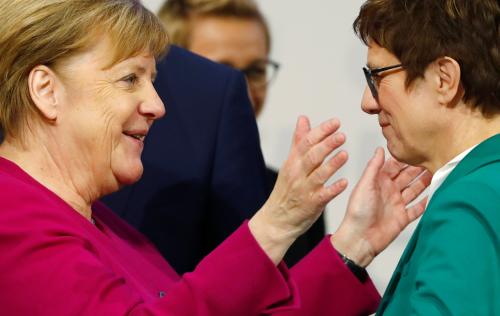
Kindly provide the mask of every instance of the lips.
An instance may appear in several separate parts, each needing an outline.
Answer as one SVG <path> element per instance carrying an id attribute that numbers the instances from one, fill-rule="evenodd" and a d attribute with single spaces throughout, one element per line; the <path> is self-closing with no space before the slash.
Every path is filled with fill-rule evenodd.
<path id="1" fill-rule="evenodd" d="M 379 116 L 378 119 L 379 124 L 381 128 L 383 128 L 390 125 L 390 123 L 386 120 L 385 116 Z"/>
<path id="2" fill-rule="evenodd" d="M 147 128 L 146 130 L 128 130 L 121 132 L 125 135 L 141 142 L 144 142 L 146 136 L 148 132 Z"/>

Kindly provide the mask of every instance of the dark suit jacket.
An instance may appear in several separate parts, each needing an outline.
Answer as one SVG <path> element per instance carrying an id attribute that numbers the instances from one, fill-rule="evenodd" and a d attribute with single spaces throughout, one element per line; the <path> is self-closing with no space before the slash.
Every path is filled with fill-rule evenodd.
<path id="1" fill-rule="evenodd" d="M 264 203 L 270 192 L 266 178 L 266 170 L 260 147 L 256 123 L 247 92 L 246 82 L 239 72 L 209 61 L 177 47 L 171 47 L 168 56 L 157 65 L 158 75 L 155 86 L 166 107 L 166 116 L 154 124 L 147 137 L 143 154 L 144 174 L 139 182 L 103 199 L 112 209 L 151 239 L 170 264 L 180 273 L 192 270 L 199 261 L 222 241 L 246 219 L 251 217 Z M 313 247 L 299 251 L 302 256 Z"/>

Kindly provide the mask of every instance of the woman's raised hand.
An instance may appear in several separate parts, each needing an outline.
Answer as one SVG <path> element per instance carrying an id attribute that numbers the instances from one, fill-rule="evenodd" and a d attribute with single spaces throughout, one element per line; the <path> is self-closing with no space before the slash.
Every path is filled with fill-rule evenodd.
<path id="1" fill-rule="evenodd" d="M 298 119 L 290 152 L 287 160 L 280 170 L 274 189 L 266 203 L 249 222 L 249 228 L 256 240 L 275 264 L 281 261 L 289 246 L 316 221 L 324 209 L 327 203 L 343 191 L 347 185 L 347 181 L 343 178 L 330 185 L 324 185 L 331 177 L 348 160 L 346 151 L 340 151 L 327 160 L 328 156 L 345 142 L 345 135 L 337 132 L 341 124 L 336 118 L 324 122 L 316 128 L 311 129 L 309 121 L 307 117 L 302 116 Z"/>
<path id="2" fill-rule="evenodd" d="M 331 240 L 335 248 L 361 266 L 367 266 L 373 258 L 388 246 L 401 232 L 407 225 L 415 220 L 425 211 L 426 197 L 417 203 L 411 204 L 425 189 L 430 183 L 432 176 L 430 172 L 422 168 L 409 166 L 399 162 L 392 158 L 385 160 L 383 148 L 377 148 L 375 155 L 369 162 L 361 178 L 351 194 L 344 219 L 336 233 L 332 235 Z"/>

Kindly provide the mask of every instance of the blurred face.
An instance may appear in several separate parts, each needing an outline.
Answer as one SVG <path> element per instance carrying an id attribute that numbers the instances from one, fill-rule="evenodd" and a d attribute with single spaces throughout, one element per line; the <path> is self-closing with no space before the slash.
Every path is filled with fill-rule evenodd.
<path id="1" fill-rule="evenodd" d="M 94 48 L 70 58 L 58 66 L 57 70 L 60 74 L 62 85 L 61 99 L 64 106 L 60 115 L 58 133 L 65 151 L 71 153 L 67 160 L 79 167 L 82 172 L 89 171 L 92 183 L 107 193 L 118 189 L 120 185 L 133 183 L 141 176 L 143 168 L 140 157 L 144 144 L 144 140 L 153 121 L 164 115 L 164 106 L 152 85 L 156 73 L 155 59 L 146 52 L 125 60 L 105 69 L 109 62 L 111 49 L 106 40 L 101 40 Z"/>
<path id="2" fill-rule="evenodd" d="M 265 71 L 268 58 L 268 48 L 266 44 L 265 32 L 263 26 L 257 21 L 250 19 L 246 19 L 204 16 L 206 17 L 197 17 L 192 20 L 190 39 L 188 49 L 207 58 L 219 63 L 226 64 L 234 68 L 241 70 L 247 70 L 251 72 Z M 267 85 L 255 82 L 247 75 L 250 95 L 256 116 L 260 113 L 264 104 L 267 92 Z"/>
<path id="3" fill-rule="evenodd" d="M 362 101 L 362 108 L 366 113 L 378 115 L 378 120 L 387 144 L 388 149 L 393 156 L 399 160 L 412 165 L 425 165 L 429 158 L 429 154 L 436 150 L 433 143 L 438 134 L 443 115 L 439 115 L 439 108 L 435 102 L 435 96 L 426 75 L 423 79 L 417 79 L 408 90 L 405 86 L 406 74 L 403 67 L 390 70 L 379 73 L 375 80 L 378 92 L 378 99 L 374 98 L 368 86 L 365 89 Z M 400 62 L 392 53 L 372 42 L 369 46 L 367 58 L 367 68 L 372 69 L 400 64 Z"/>

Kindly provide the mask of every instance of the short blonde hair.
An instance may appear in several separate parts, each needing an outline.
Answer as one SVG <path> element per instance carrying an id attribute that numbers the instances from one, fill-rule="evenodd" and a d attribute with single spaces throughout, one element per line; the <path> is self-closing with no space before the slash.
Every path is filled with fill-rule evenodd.
<path id="1" fill-rule="evenodd" d="M 254 0 L 167 0 L 161 8 L 158 15 L 165 24 L 172 43 L 185 48 L 189 48 L 190 34 L 190 18 L 198 16 L 208 16 L 237 18 L 254 20 L 261 24 L 264 30 L 267 50 L 270 51 L 271 47 L 271 38 L 269 28 L 267 23 Z"/>
<path id="2" fill-rule="evenodd" d="M 54 66 L 59 62 L 92 46 L 103 35 L 108 36 L 113 47 L 109 66 L 147 50 L 157 58 L 167 49 L 168 39 L 163 25 L 155 15 L 142 6 L 139 0 L 0 0 L 0 88 L 0 127 L 6 136 L 21 137 L 22 126 L 29 126 L 29 117 L 37 112 L 29 94 L 28 79 L 31 70 L 38 65 Z"/>

